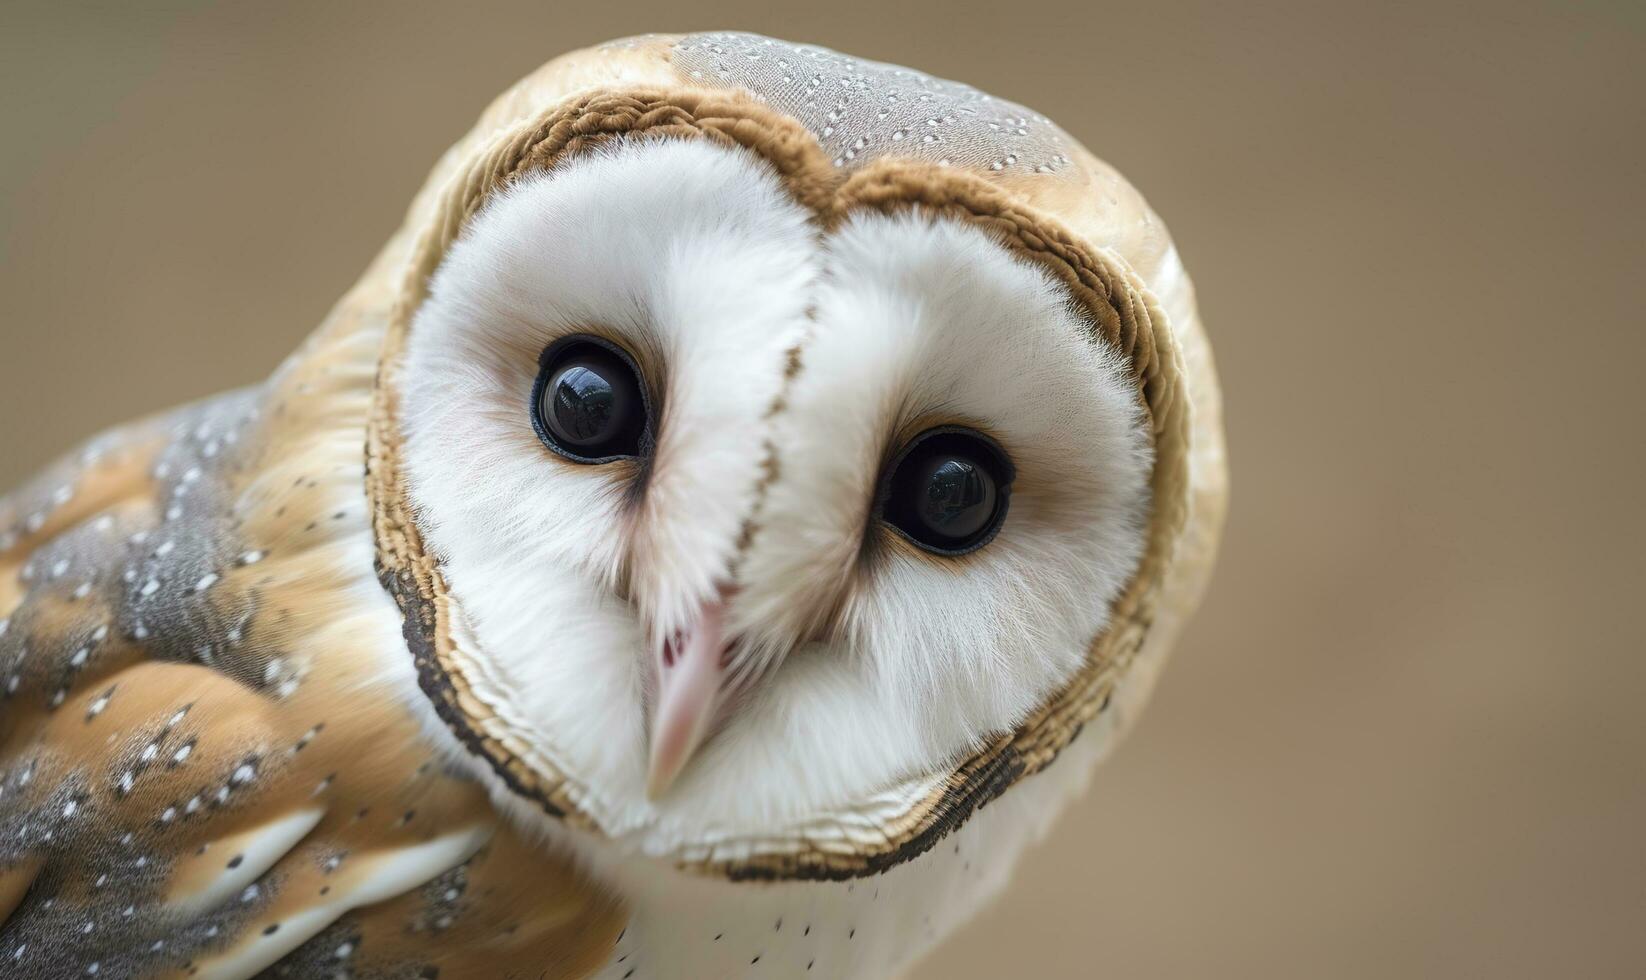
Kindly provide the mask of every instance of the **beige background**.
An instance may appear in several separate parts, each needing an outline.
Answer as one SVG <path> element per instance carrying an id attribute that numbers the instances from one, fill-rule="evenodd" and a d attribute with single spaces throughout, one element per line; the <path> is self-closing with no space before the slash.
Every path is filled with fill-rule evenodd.
<path id="1" fill-rule="evenodd" d="M 0 3 L 0 484 L 9 484 L 101 425 L 264 376 L 325 312 L 385 238 L 434 158 L 494 93 L 550 55 L 636 31 L 737 26 L 919 66 L 1030 104 L 1052 116 L 1132 177 L 1172 226 L 1198 284 L 1225 381 L 1236 494 L 1219 574 L 1144 723 L 991 915 L 929 962 L 921 977 L 1646 977 L 1646 660 L 1636 626 L 1643 598 L 1642 338 L 1646 16 L 1639 2 L 1451 5 L 1038 2 L 908 6 L 831 1 L 784 12 L 765 2 L 556 4 L 254 3 Z"/>

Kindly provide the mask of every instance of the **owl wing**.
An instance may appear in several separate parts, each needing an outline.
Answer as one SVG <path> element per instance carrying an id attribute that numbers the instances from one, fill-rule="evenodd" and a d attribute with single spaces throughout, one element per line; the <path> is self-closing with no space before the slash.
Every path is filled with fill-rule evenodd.
<path id="1" fill-rule="evenodd" d="M 498 820 L 481 786 L 437 760 L 410 712 L 373 684 L 383 668 L 382 606 L 356 600 L 364 516 L 327 491 L 359 477 L 358 458 L 346 475 L 294 435 L 307 429 L 262 390 L 229 395 L 100 437 L 0 502 L 0 976 L 359 976 L 585 976 L 608 957 L 624 921 L 620 909 L 563 863 L 526 844 Z"/>

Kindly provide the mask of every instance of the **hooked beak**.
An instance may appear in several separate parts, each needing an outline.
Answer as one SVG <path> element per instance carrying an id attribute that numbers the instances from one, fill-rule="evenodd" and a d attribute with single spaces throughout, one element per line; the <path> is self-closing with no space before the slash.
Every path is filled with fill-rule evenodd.
<path id="1" fill-rule="evenodd" d="M 724 635 L 724 597 L 718 597 L 703 606 L 694 624 L 663 643 L 658 653 L 657 688 L 650 728 L 650 757 L 647 784 L 647 796 L 654 801 L 667 792 L 708 733 L 719 707 L 726 668 L 726 641 Z"/>

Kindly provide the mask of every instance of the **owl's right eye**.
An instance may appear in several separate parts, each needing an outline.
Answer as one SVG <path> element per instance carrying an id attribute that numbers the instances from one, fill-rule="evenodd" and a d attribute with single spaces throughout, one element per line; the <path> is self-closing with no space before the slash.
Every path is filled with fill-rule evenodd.
<path id="1" fill-rule="evenodd" d="M 579 335 L 557 341 L 544 351 L 532 396 L 533 428 L 546 446 L 563 457 L 579 463 L 603 463 L 640 455 L 648 439 L 649 399 L 633 358 L 618 346 L 598 337 Z"/>

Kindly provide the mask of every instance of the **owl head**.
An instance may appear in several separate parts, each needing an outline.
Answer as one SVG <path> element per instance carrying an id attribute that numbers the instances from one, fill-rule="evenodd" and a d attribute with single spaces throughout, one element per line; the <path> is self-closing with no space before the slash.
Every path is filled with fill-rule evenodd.
<path id="1" fill-rule="evenodd" d="M 1171 633 L 1197 595 L 1219 517 L 1215 394 L 1189 287 L 1163 229 L 1132 189 L 1045 118 L 964 85 L 751 35 L 715 34 L 623 41 L 556 60 L 503 96 L 441 164 L 369 288 L 390 291 L 368 473 L 382 581 L 400 606 L 432 723 L 523 820 L 568 825 L 616 848 L 734 876 L 848 878 L 915 858 L 983 805 L 1052 763 L 1086 726 L 1106 741 L 1120 726 L 1088 723 L 1138 708 Z"/>

